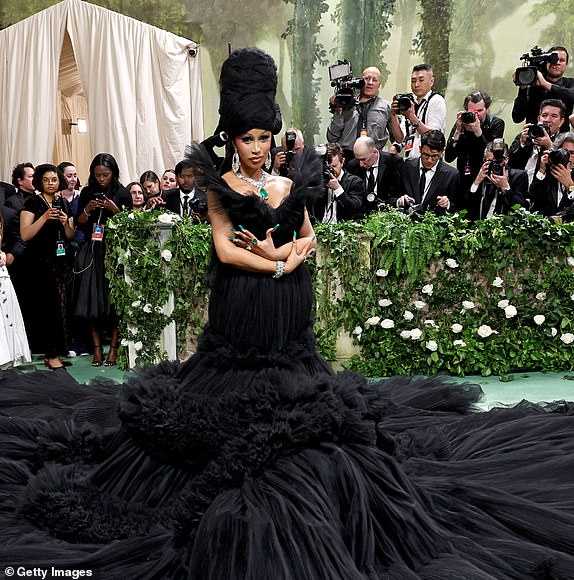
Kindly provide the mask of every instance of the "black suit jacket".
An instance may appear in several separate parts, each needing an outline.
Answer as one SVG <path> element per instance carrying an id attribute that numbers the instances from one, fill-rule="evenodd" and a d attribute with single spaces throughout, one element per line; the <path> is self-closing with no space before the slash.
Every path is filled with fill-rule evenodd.
<path id="1" fill-rule="evenodd" d="M 350 161 L 347 166 L 348 171 L 355 174 L 363 181 L 365 189 L 365 199 L 363 207 L 363 212 L 365 215 L 376 209 L 378 209 L 389 203 L 389 199 L 397 197 L 403 160 L 401 156 L 382 151 L 379 151 L 379 158 L 377 180 L 377 190 L 376 199 L 369 201 L 367 198 L 369 192 L 367 190 L 367 170 L 361 167 L 359 163 L 356 159 Z"/>
<path id="2" fill-rule="evenodd" d="M 547 165 L 546 170 L 545 179 L 539 181 L 535 175 L 530 187 L 529 193 L 532 201 L 532 209 L 546 216 L 552 216 L 562 211 L 567 207 L 572 205 L 572 201 L 568 199 L 567 193 L 563 195 L 561 202 L 558 204 L 558 190 L 559 182 L 551 175 Z"/>
<path id="3" fill-rule="evenodd" d="M 337 199 L 336 210 L 336 216 L 337 222 L 348 220 L 358 219 L 362 217 L 365 194 L 364 182 L 357 176 L 345 171 L 341 177 L 339 182 L 344 191 Z M 322 197 L 315 202 L 310 211 L 310 216 L 312 223 L 321 222 L 324 216 L 328 197 L 327 189 L 325 189 Z"/>
<path id="4" fill-rule="evenodd" d="M 441 158 L 437 164 L 434 177 L 431 182 L 422 207 L 423 211 L 431 210 L 438 214 L 453 213 L 459 208 L 460 202 L 460 179 L 458 170 L 445 163 Z M 419 191 L 419 180 L 420 176 L 419 163 L 419 158 L 407 159 L 402 166 L 399 195 L 389 201 L 396 208 L 398 198 L 403 195 L 407 195 L 414 199 L 416 204 L 421 204 L 422 200 Z M 437 207 L 436 202 L 438 196 L 447 196 L 450 202 L 450 206 L 448 210 Z"/>
<path id="5" fill-rule="evenodd" d="M 181 199 L 180 194 L 180 188 L 174 188 L 164 191 L 162 194 L 162 198 L 164 199 L 166 208 L 176 214 L 182 215 Z M 192 201 L 194 214 L 199 214 L 200 219 L 205 219 L 207 215 L 207 196 L 205 192 L 195 188 L 194 190 L 194 197 Z"/>
<path id="6" fill-rule="evenodd" d="M 508 169 L 508 178 L 510 189 L 506 192 L 498 192 L 497 198 L 494 210 L 494 214 L 507 214 L 512 207 L 517 204 L 523 207 L 528 207 L 528 176 L 525 170 L 511 169 Z M 473 220 L 484 219 L 494 197 L 494 189 L 486 187 L 487 184 L 494 185 L 485 179 L 477 191 L 473 193 L 469 191 L 467 195 L 467 200 L 465 205 L 468 209 L 468 213 L 467 218 Z"/>
<path id="7" fill-rule="evenodd" d="M 525 169 L 527 163 L 534 149 L 534 144 L 529 138 L 523 147 L 520 144 L 521 133 L 519 133 L 513 141 L 509 149 L 508 166 L 517 169 Z M 560 134 L 561 128 L 560 131 L 550 138 L 553 142 Z M 540 159 L 541 153 L 540 151 L 536 166 L 536 171 L 538 168 Z"/>

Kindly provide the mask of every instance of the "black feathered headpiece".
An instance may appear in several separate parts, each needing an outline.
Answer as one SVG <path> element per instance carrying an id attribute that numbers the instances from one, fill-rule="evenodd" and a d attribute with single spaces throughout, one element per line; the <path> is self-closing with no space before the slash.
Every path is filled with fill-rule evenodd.
<path id="1" fill-rule="evenodd" d="M 271 56 L 256 48 L 242 48 L 234 51 L 223 64 L 220 75 L 220 103 L 219 112 L 220 116 L 218 131 L 225 131 L 231 139 L 255 128 L 269 130 L 275 135 L 281 130 L 282 122 L 279 108 L 275 101 L 277 82 L 277 71 L 275 63 Z"/>

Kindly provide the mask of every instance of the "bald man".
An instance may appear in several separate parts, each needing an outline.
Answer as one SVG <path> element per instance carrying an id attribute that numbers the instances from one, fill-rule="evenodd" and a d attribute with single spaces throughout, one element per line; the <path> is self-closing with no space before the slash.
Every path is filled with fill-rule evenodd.
<path id="1" fill-rule="evenodd" d="M 347 161 L 353 159 L 353 147 L 356 140 L 359 136 L 369 136 L 375 143 L 377 149 L 382 150 L 391 135 L 391 113 L 390 102 L 382 99 L 377 95 L 381 84 L 381 74 L 379 69 L 375 67 L 367 67 L 362 74 L 365 83 L 360 92 L 357 103 L 349 109 L 335 108 L 335 94 L 330 97 L 330 108 L 333 113 L 327 132 L 327 140 L 331 143 L 338 143 L 342 147 Z"/>

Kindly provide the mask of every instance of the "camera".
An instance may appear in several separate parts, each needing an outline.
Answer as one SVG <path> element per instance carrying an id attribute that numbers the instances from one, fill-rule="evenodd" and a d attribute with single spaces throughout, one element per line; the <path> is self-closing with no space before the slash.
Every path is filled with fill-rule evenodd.
<path id="1" fill-rule="evenodd" d="M 321 144 L 315 147 L 315 153 L 321 158 L 322 164 L 321 173 L 324 184 L 329 181 L 330 181 L 333 176 L 332 169 L 330 165 L 332 161 L 332 156 L 329 154 L 327 146 L 325 144 Z"/>
<path id="2" fill-rule="evenodd" d="M 335 96 L 334 103 L 329 107 L 332 111 L 337 108 L 345 110 L 352 109 L 357 104 L 358 99 L 355 93 L 356 89 L 360 89 L 364 87 L 365 83 L 364 79 L 353 76 L 351 65 L 348 61 L 340 61 L 336 65 L 329 66 L 329 74 L 332 87 L 335 87 Z"/>
<path id="3" fill-rule="evenodd" d="M 536 84 L 538 71 L 546 73 L 546 63 L 555 64 L 559 61 L 558 53 L 554 52 L 550 53 L 545 53 L 540 47 L 536 46 L 531 49 L 530 53 L 523 54 L 520 58 L 524 63 L 524 66 L 520 67 L 515 70 L 514 84 L 519 85 L 532 85 Z"/>
<path id="4" fill-rule="evenodd" d="M 528 137 L 533 138 L 531 139 L 542 137 L 546 134 L 550 135 L 550 127 L 548 123 L 543 122 L 539 122 L 530 126 L 528 130 Z"/>
<path id="5" fill-rule="evenodd" d="M 295 131 L 285 131 L 285 142 L 286 146 L 285 157 L 285 161 L 283 166 L 287 172 L 295 158 L 296 154 L 294 150 L 297 135 Z"/>
<path id="6" fill-rule="evenodd" d="M 495 175 L 502 176 L 506 167 L 504 160 L 505 156 L 506 146 L 503 138 L 497 138 L 493 140 L 492 147 L 492 151 L 494 159 L 490 161 L 487 171 L 488 175 Z"/>
<path id="7" fill-rule="evenodd" d="M 462 123 L 465 124 L 469 124 L 475 121 L 476 119 L 476 113 L 473 111 L 464 111 L 463 113 L 462 111 L 460 118 Z"/>
<path id="8" fill-rule="evenodd" d="M 562 165 L 567 167 L 570 159 L 570 154 L 568 150 L 562 149 L 556 149 L 558 150 L 553 150 L 548 153 L 548 161 L 549 165 Z"/>
<path id="9" fill-rule="evenodd" d="M 398 104 L 399 113 L 403 113 L 407 111 L 415 101 L 413 93 L 405 93 L 403 94 L 398 94 L 393 97 L 393 100 L 396 100 Z"/>

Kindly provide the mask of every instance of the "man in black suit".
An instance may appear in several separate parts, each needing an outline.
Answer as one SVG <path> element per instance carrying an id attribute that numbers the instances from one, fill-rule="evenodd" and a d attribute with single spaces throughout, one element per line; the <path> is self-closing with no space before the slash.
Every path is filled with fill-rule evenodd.
<path id="1" fill-rule="evenodd" d="M 565 211 L 571 215 L 574 201 L 574 178 L 572 174 L 574 155 L 574 132 L 561 133 L 556 140 L 551 151 L 544 153 L 541 157 L 540 166 L 534 178 L 530 188 L 530 195 L 533 205 L 533 210 L 537 211 L 546 216 L 555 216 Z"/>
<path id="2" fill-rule="evenodd" d="M 327 148 L 327 158 L 329 162 L 329 178 L 324 189 L 323 196 L 314 203 L 310 210 L 310 217 L 312 222 L 336 223 L 347 220 L 359 219 L 362 215 L 365 192 L 363 181 L 358 177 L 343 170 L 344 160 L 344 153 L 342 147 L 337 143 L 328 143 Z"/>
<path id="3" fill-rule="evenodd" d="M 468 209 L 468 218 L 472 220 L 487 219 L 497 214 L 507 214 L 512 207 L 516 205 L 528 207 L 527 199 L 528 195 L 528 177 L 525 170 L 508 168 L 507 164 L 508 158 L 508 145 L 501 139 L 497 139 L 485 146 L 484 161 L 468 193 L 465 205 Z"/>
<path id="4" fill-rule="evenodd" d="M 375 210 L 384 209 L 390 197 L 396 197 L 398 190 L 400 167 L 403 161 L 400 156 L 379 150 L 371 137 L 363 136 L 356 139 L 353 149 L 355 159 L 349 162 L 348 167 L 349 172 L 353 173 L 363 180 L 366 195 L 364 199 L 363 214 L 367 214 Z"/>
<path id="5" fill-rule="evenodd" d="M 193 165 L 189 159 L 184 159 L 177 163 L 174 170 L 178 187 L 163 192 L 161 196 L 151 197 L 146 204 L 146 209 L 155 209 L 158 205 L 163 206 L 170 211 L 183 217 L 189 217 L 194 221 L 203 221 L 207 219 L 207 197 L 206 192 L 195 187 L 195 175 Z"/>
<path id="6" fill-rule="evenodd" d="M 432 211 L 440 215 L 448 213 L 454 213 L 458 207 L 460 191 L 460 179 L 459 172 L 442 160 L 446 142 L 444 134 L 438 130 L 429 130 L 421 136 L 420 158 L 410 158 L 405 161 L 402 167 L 400 186 L 401 195 L 397 198 L 389 199 L 390 205 L 409 211 L 425 212 Z"/>

